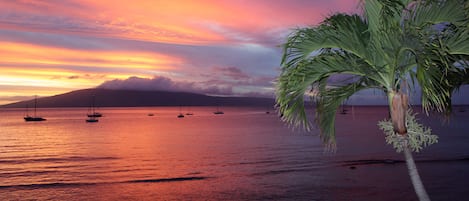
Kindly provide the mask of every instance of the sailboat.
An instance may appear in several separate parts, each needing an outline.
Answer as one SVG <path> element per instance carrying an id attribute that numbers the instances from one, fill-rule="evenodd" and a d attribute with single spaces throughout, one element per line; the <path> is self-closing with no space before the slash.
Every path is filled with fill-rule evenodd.
<path id="1" fill-rule="evenodd" d="M 44 121 L 47 119 L 38 116 L 36 115 L 37 109 L 37 96 L 35 96 L 34 103 L 34 116 L 29 116 L 28 111 L 25 117 L 24 116 L 24 120 L 28 122 L 31 121 Z"/>
<path id="2" fill-rule="evenodd" d="M 219 111 L 219 107 L 217 104 L 217 110 L 214 112 L 212 112 L 216 115 L 224 114 L 224 112 L 220 110 Z"/>
<path id="3" fill-rule="evenodd" d="M 88 119 L 84 120 L 89 123 L 94 123 L 99 121 L 97 116 L 92 115 L 88 114 L 87 117 L 88 115 Z M 93 113 L 91 114 L 94 114 L 95 113 L 94 108 L 93 106 L 92 109 L 91 109 Z"/>
<path id="4" fill-rule="evenodd" d="M 341 109 L 340 114 L 344 115 L 348 113 L 348 109 L 346 109 L 345 105 L 346 107 L 346 101 L 342 103 L 340 109 L 340 111 Z"/>
<path id="5" fill-rule="evenodd" d="M 91 108 L 91 113 L 88 113 L 87 116 L 91 118 L 102 117 L 102 114 L 98 112 L 95 111 L 95 97 L 93 96 Z"/>
<path id="6" fill-rule="evenodd" d="M 270 109 L 271 109 L 268 105 L 266 108 L 265 114 L 270 114 Z"/>
<path id="7" fill-rule="evenodd" d="M 462 106 L 461 106 L 458 111 L 462 113 L 466 111 L 466 109 Z"/>
<path id="8" fill-rule="evenodd" d="M 343 115 L 347 114 L 347 111 L 349 110 L 345 109 L 345 106 L 342 106 L 340 114 L 344 114 Z"/>
<path id="9" fill-rule="evenodd" d="M 179 108 L 180 112 L 178 116 L 176 117 L 179 118 L 184 118 L 184 116 L 182 112 L 181 111 L 182 107 L 181 109 L 181 105 Z"/>
<path id="10" fill-rule="evenodd" d="M 86 121 L 86 122 L 90 123 L 94 123 L 99 121 L 97 117 L 90 117 L 84 121 Z"/>
<path id="11" fill-rule="evenodd" d="M 93 95 L 93 99 L 90 110 L 92 110 L 90 111 L 92 112 L 87 114 L 88 119 L 84 120 L 89 123 L 94 123 L 100 121 L 97 119 L 103 115 L 95 111 L 94 97 Z"/>
<path id="12" fill-rule="evenodd" d="M 89 117 L 102 117 L 102 114 L 98 112 L 94 112 L 86 115 Z"/>

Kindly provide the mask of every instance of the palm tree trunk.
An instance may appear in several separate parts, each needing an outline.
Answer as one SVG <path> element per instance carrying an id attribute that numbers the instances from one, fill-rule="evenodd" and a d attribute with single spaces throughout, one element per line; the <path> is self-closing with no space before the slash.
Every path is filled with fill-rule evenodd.
<path id="1" fill-rule="evenodd" d="M 402 135 L 406 135 L 407 134 L 406 121 L 406 115 L 408 104 L 408 97 L 407 95 L 400 92 L 398 92 L 393 94 L 392 98 L 391 107 L 391 118 L 393 123 L 394 131 Z"/>
<path id="2" fill-rule="evenodd" d="M 399 134 L 402 139 L 400 143 L 403 143 L 403 150 L 410 177 L 415 191 L 420 201 L 430 201 L 429 197 L 425 189 L 420 177 L 410 149 L 408 145 L 407 137 L 406 117 L 407 107 L 409 103 L 407 95 L 400 92 L 391 91 L 388 96 L 390 103 L 390 108 L 391 118 L 393 123 L 394 131 Z"/>
<path id="3" fill-rule="evenodd" d="M 416 193 L 420 201 L 430 201 L 429 197 L 425 189 L 420 177 L 410 149 L 407 145 L 407 141 L 404 140 L 402 143 L 404 143 L 404 153 L 406 162 L 413 186 Z"/>

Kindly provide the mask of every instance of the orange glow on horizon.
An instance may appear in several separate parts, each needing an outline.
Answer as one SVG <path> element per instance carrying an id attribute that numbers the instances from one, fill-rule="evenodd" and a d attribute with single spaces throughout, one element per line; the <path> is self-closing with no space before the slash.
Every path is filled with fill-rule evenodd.
<path id="1" fill-rule="evenodd" d="M 171 66 L 182 62 L 182 60 L 178 58 L 153 53 L 143 52 L 100 51 L 89 51 L 40 46 L 28 44 L 5 42 L 0 42 L 0 54 L 4 56 L 0 64 L 0 72 L 4 75 L 11 77 L 18 77 L 25 76 L 21 79 L 29 79 L 34 80 L 39 79 L 44 80 L 48 80 L 59 77 L 67 77 L 94 74 L 98 76 L 114 79 L 119 78 L 125 78 L 136 75 L 146 77 L 153 77 L 144 72 L 153 71 L 168 71 L 175 68 Z M 85 84 L 89 86 L 99 84 L 94 79 L 93 83 Z M 21 85 L 23 81 L 16 84 Z"/>
<path id="2" fill-rule="evenodd" d="M 10 42 L 0 42 L 0 54 L 3 58 L 0 62 L 0 87 L 9 87 L 11 91 L 0 93 L 0 97 L 13 96 L 23 94 L 30 91 L 34 94 L 43 95 L 53 95 L 83 88 L 93 88 L 107 80 L 116 79 L 124 79 L 133 76 L 137 76 L 145 78 L 150 78 L 154 76 L 151 72 L 159 72 L 170 71 L 176 68 L 173 66 L 183 62 L 181 59 L 160 54 L 148 52 L 103 51 L 79 50 Z M 39 87 L 43 90 L 38 93 L 33 90 L 23 90 L 19 88 L 35 88 Z M 9 103 L 4 101 L 0 100 L 0 104 Z"/>

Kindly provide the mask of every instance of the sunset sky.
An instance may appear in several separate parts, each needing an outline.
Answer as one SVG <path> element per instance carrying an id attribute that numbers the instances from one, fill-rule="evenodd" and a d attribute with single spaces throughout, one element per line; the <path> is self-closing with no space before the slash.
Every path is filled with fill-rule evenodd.
<path id="1" fill-rule="evenodd" d="M 177 0 L 173 1 L 161 0 L 116 0 L 0 0 L 0 104 L 29 99 L 34 95 L 47 96 L 68 92 L 73 90 L 96 87 L 185 91 L 215 95 L 244 95 L 273 97 L 273 81 L 279 72 L 281 50 L 278 46 L 284 42 L 285 38 L 293 28 L 318 24 L 324 17 L 337 12 L 357 12 L 357 0 L 258 0 L 254 1 L 240 0 Z"/>

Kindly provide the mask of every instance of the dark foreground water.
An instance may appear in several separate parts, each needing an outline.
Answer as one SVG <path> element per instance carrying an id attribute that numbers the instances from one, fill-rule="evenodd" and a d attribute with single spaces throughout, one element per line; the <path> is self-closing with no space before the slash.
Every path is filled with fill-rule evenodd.
<path id="1" fill-rule="evenodd" d="M 337 116 L 338 152 L 325 154 L 316 130 L 309 132 L 293 131 L 280 122 L 275 114 L 266 114 L 262 108 L 224 108 L 225 115 L 212 115 L 214 107 L 188 108 L 194 115 L 181 119 L 175 118 L 181 108 L 156 108 L 104 108 L 100 110 L 105 116 L 96 124 L 85 123 L 86 109 L 42 109 L 38 112 L 48 120 L 44 122 L 26 122 L 22 120 L 23 110 L 0 110 L 0 200 L 322 200 L 326 201 L 345 200 L 416 200 L 402 155 L 396 153 L 384 140 L 384 136 L 375 124 L 386 116 L 386 108 L 369 107 L 355 108 L 347 114 Z M 469 200 L 469 111 L 455 113 L 449 124 L 443 126 L 437 118 L 424 118 L 423 122 L 431 126 L 440 137 L 439 143 L 415 155 L 422 179 L 432 200 Z"/>

